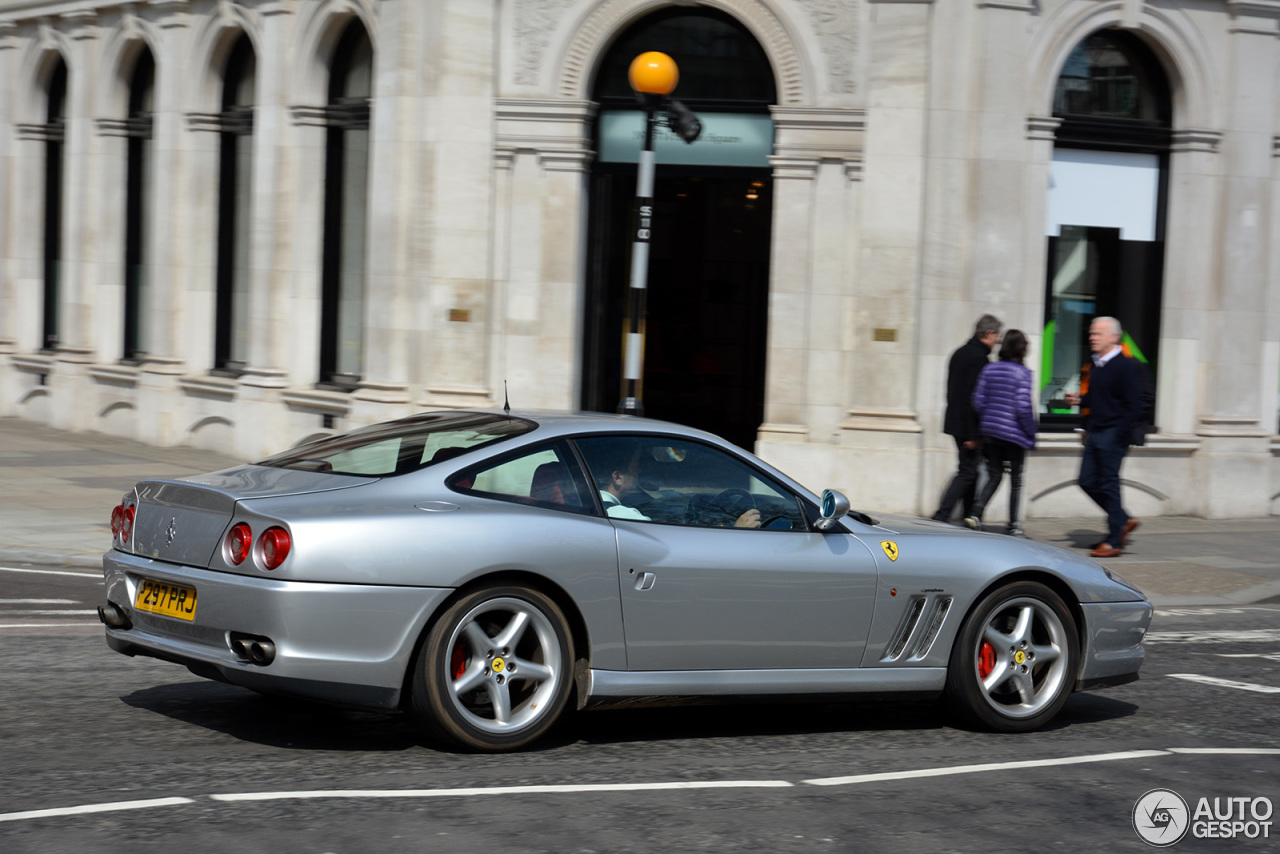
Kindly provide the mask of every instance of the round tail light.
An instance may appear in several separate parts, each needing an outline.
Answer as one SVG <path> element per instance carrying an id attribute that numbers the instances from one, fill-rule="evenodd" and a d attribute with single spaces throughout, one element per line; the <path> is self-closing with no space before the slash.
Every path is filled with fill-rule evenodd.
<path id="1" fill-rule="evenodd" d="M 272 570 L 280 566 L 288 556 L 291 546 L 291 540 L 289 534 L 283 528 L 275 527 L 265 530 L 260 539 L 262 559 L 263 564 L 267 569 Z"/>
<path id="2" fill-rule="evenodd" d="M 135 506 L 129 506 L 123 508 L 121 520 L 120 533 L 120 537 L 123 542 L 128 542 L 131 537 L 135 514 Z"/>
<path id="3" fill-rule="evenodd" d="M 122 528 L 123 512 L 124 510 L 123 505 L 117 505 L 113 510 L 111 514 L 111 530 L 114 537 L 119 537 Z"/>
<path id="4" fill-rule="evenodd" d="M 227 538 L 227 558 L 234 565 L 240 565 L 248 556 L 252 542 L 252 533 L 250 527 L 245 523 L 238 523 L 229 532 Z"/>

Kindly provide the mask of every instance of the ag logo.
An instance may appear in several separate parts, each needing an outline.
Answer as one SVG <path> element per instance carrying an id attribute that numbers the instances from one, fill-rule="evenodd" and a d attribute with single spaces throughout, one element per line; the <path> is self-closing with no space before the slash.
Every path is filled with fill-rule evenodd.
<path id="1" fill-rule="evenodd" d="M 1158 847 L 1170 847 L 1184 838 L 1190 825 L 1189 810 L 1184 799 L 1172 790 L 1160 788 L 1149 791 L 1136 801 L 1132 814 L 1132 822 L 1136 832 L 1148 844 Z"/>
<path id="2" fill-rule="evenodd" d="M 897 544 L 892 541 L 882 541 L 881 545 L 887 557 L 892 561 L 896 561 L 899 554 L 899 550 Z"/>

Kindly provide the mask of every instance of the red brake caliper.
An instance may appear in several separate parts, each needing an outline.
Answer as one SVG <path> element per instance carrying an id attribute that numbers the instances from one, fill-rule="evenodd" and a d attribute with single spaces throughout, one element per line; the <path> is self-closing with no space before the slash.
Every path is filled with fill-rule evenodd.
<path id="1" fill-rule="evenodd" d="M 985 679 L 995 669 L 996 659 L 994 649 L 988 641 L 984 641 L 980 647 L 978 659 L 978 671 L 980 678 Z"/>
<path id="2" fill-rule="evenodd" d="M 454 680 L 460 679 L 463 675 L 466 669 L 467 661 L 466 655 L 462 643 L 457 643 L 454 647 L 451 654 L 451 669 Z"/>

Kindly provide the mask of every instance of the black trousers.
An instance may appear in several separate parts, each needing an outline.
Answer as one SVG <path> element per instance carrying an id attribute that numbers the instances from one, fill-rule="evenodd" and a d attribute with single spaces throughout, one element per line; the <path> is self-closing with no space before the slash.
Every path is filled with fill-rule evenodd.
<path id="1" fill-rule="evenodd" d="M 1018 445 L 998 439 L 988 437 L 984 439 L 984 449 L 988 478 L 973 507 L 973 515 L 981 518 L 987 506 L 1000 484 L 1005 467 L 1009 470 L 1011 488 L 1010 499 L 1009 523 L 1011 527 L 1016 526 L 1019 521 L 1026 449 Z"/>
<path id="2" fill-rule="evenodd" d="M 958 456 L 958 469 L 947 487 L 940 504 L 932 518 L 938 521 L 950 521 L 956 504 L 963 503 L 963 516 L 971 515 L 975 503 L 978 468 L 982 458 L 983 451 L 981 445 L 972 450 L 965 447 L 965 440 L 955 436 Z"/>

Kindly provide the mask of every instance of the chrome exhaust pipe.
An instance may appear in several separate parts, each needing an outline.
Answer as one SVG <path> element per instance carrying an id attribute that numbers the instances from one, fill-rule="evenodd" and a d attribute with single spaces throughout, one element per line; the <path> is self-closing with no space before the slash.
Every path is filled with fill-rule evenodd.
<path id="1" fill-rule="evenodd" d="M 269 640 L 255 640 L 249 644 L 249 651 L 251 659 L 254 664 L 261 666 L 267 666 L 273 661 L 276 652 L 274 643 Z"/>
<path id="2" fill-rule="evenodd" d="M 230 650 L 239 660 L 259 666 L 266 666 L 272 663 L 276 654 L 276 647 L 273 641 L 266 637 L 237 632 L 230 632 L 227 639 Z"/>
<path id="3" fill-rule="evenodd" d="M 105 625 L 111 628 L 123 630 L 129 630 L 132 626 L 131 621 L 125 613 L 114 603 L 109 602 L 104 605 L 97 607 L 97 611 L 100 621 Z"/>

